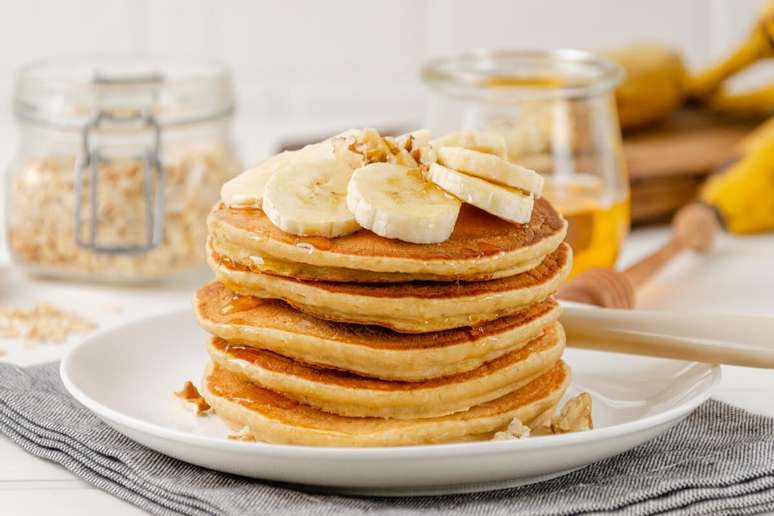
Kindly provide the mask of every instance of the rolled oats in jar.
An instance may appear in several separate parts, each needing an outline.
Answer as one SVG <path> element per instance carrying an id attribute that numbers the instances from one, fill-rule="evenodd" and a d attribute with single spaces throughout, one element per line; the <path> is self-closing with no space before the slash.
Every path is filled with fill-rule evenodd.
<path id="1" fill-rule="evenodd" d="M 229 136 L 234 105 L 232 85 L 227 68 L 208 61 L 87 58 L 44 60 L 24 67 L 17 76 L 14 107 L 20 133 L 19 146 L 8 173 L 6 188 L 6 244 L 14 263 L 32 272 L 71 278 L 117 281 L 127 281 L 159 278 L 201 264 L 205 261 L 206 215 L 217 200 L 221 184 L 241 170 Z"/>

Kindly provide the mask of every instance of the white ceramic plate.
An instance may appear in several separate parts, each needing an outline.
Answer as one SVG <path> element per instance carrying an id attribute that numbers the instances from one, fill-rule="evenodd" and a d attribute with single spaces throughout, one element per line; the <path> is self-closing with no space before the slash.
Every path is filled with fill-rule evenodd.
<path id="1" fill-rule="evenodd" d="M 228 429 L 215 417 L 198 417 L 185 410 L 173 395 L 187 379 L 199 383 L 207 358 L 205 348 L 206 334 L 198 327 L 191 312 L 180 311 L 137 321 L 98 333 L 72 348 L 62 361 L 61 374 L 65 385 L 73 396 L 114 428 L 147 447 L 188 462 L 216 470 L 269 480 L 306 484 L 340 492 L 392 495 L 467 492 L 525 484 L 550 478 L 624 451 L 654 437 L 680 421 L 709 396 L 721 377 L 718 366 L 569 349 L 564 357 L 573 369 L 573 384 L 568 395 L 587 390 L 593 397 L 594 431 L 519 440 L 389 448 L 325 448 L 240 442 L 227 439 Z"/>

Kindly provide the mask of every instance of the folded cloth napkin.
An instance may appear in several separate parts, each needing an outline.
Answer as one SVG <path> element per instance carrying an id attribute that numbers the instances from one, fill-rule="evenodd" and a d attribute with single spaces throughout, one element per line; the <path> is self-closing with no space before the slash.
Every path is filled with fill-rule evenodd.
<path id="1" fill-rule="evenodd" d="M 380 512 L 391 514 L 568 514 L 614 512 L 649 514 L 671 511 L 692 514 L 748 514 L 774 510 L 774 419 L 756 415 L 714 400 L 705 403 L 682 423 L 660 437 L 630 451 L 553 480 L 534 485 L 474 494 L 404 498 L 348 497 L 313 493 L 296 488 L 220 473 L 184 463 L 148 449 L 114 431 L 68 395 L 59 379 L 57 363 L 25 368 L 0 363 L 0 432 L 30 453 L 61 464 L 81 479 L 154 514 L 283 514 L 344 515 Z"/>

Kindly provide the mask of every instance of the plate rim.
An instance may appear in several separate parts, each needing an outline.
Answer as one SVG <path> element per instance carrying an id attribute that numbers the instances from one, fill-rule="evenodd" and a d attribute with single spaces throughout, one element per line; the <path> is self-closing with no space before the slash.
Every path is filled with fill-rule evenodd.
<path id="1" fill-rule="evenodd" d="M 450 458 L 472 456 L 484 456 L 506 452 L 527 451 L 541 448 L 548 444 L 553 447 L 562 447 L 593 443 L 644 430 L 671 421 L 691 412 L 710 397 L 719 384 L 722 376 L 720 365 L 696 362 L 680 361 L 686 364 L 701 364 L 707 366 L 711 375 L 711 381 L 705 389 L 689 398 L 679 405 L 659 413 L 633 421 L 584 432 L 545 436 L 536 436 L 529 439 L 418 445 L 390 447 L 325 447 L 238 441 L 199 435 L 139 419 L 103 404 L 90 396 L 73 381 L 69 374 L 72 364 L 78 355 L 98 341 L 153 321 L 176 317 L 196 318 L 190 309 L 177 308 L 149 316 L 134 319 L 97 331 L 82 339 L 67 349 L 60 363 L 59 371 L 61 380 L 70 395 L 101 419 L 129 428 L 134 431 L 180 443 L 206 448 L 215 448 L 222 451 L 243 453 L 247 451 L 278 457 L 302 459 L 342 459 L 342 453 L 346 453 L 348 460 L 364 461 L 382 459 L 395 459 Z"/>

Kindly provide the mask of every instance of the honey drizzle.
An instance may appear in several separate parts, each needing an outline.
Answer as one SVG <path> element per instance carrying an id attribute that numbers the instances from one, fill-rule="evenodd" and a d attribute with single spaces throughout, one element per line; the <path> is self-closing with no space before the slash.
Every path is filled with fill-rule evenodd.
<path id="1" fill-rule="evenodd" d="M 242 312 L 256 308 L 263 302 L 261 299 L 250 296 L 243 296 L 234 294 L 229 300 L 228 303 L 221 307 L 220 312 L 223 315 L 230 315 L 236 313 Z"/>

